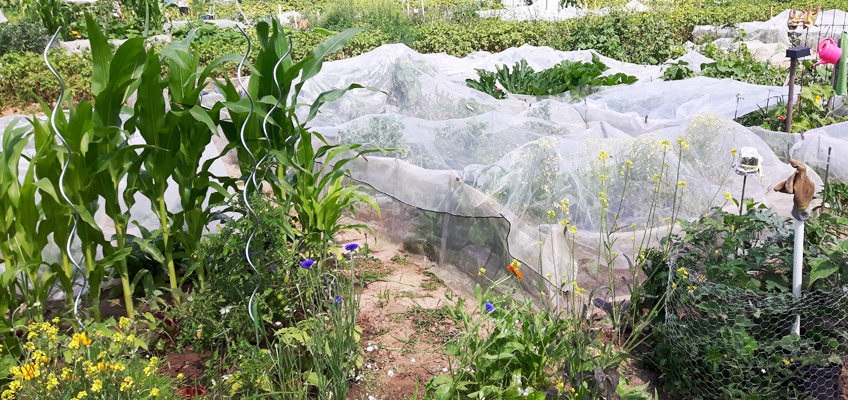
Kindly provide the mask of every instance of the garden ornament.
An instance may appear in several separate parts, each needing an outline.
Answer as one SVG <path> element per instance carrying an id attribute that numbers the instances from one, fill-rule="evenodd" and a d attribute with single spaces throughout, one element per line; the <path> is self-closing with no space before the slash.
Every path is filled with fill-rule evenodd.
<path id="1" fill-rule="evenodd" d="M 774 188 L 775 191 L 794 195 L 793 201 L 794 205 L 793 209 L 791 213 L 794 218 L 800 221 L 806 220 L 809 216 L 808 208 L 815 193 L 815 188 L 813 183 L 807 175 L 807 168 L 805 164 L 793 159 L 789 162 L 796 170 L 786 181 L 778 183 Z"/>
<path id="2" fill-rule="evenodd" d="M 81 260 L 78 261 L 73 255 L 72 251 L 72 244 L 77 231 L 80 218 L 80 213 L 65 191 L 64 184 L 64 179 L 72 158 L 73 154 L 67 140 L 62 136 L 57 127 L 56 119 L 63 101 L 66 87 L 64 82 L 61 77 L 52 66 L 48 58 L 48 51 L 52 46 L 61 31 L 62 27 L 60 26 L 47 44 L 43 54 L 44 60 L 48 68 L 58 82 L 60 87 L 59 97 L 51 113 L 50 118 L 51 126 L 55 135 L 66 149 L 68 156 L 65 160 L 62 170 L 59 177 L 58 187 L 60 194 L 63 199 L 70 207 L 74 215 L 70 232 L 67 238 L 65 250 L 74 268 L 79 271 L 83 281 L 80 290 L 76 296 L 73 305 L 73 314 L 80 328 L 83 332 L 86 328 L 79 315 L 79 308 L 81 301 L 81 297 L 85 288 L 88 284 L 88 275 L 84 269 L 80 265 Z"/>
<path id="3" fill-rule="evenodd" d="M 839 47 L 833 39 L 828 37 L 821 40 L 817 48 L 818 54 L 821 60 L 814 64 L 814 67 L 821 64 L 837 64 L 842 56 L 843 50 Z"/>
<path id="4" fill-rule="evenodd" d="M 793 8 L 790 12 L 787 23 L 789 30 L 794 30 L 799 27 L 808 28 L 815 25 L 819 15 L 821 12 L 821 4 L 814 12 L 811 5 L 810 5 L 807 11 L 799 11 Z"/>
<path id="5" fill-rule="evenodd" d="M 247 144 L 245 135 L 246 127 L 251 116 L 254 112 L 254 105 L 253 98 L 243 84 L 242 77 L 242 69 L 251 49 L 252 45 L 251 41 L 248 35 L 241 27 L 237 25 L 238 29 L 247 41 L 247 49 L 238 66 L 237 71 L 237 78 L 243 94 L 247 98 L 250 105 L 250 109 L 247 117 L 241 127 L 239 135 L 243 146 L 246 149 L 252 163 L 251 172 L 244 185 L 243 193 L 243 200 L 251 220 L 257 221 L 257 216 L 249 201 L 249 194 L 251 183 L 257 189 L 256 175 L 260 164 L 257 160 L 255 155 Z M 257 278 L 261 280 L 261 276 L 258 271 L 252 259 L 250 248 L 251 242 L 257 231 L 255 224 L 246 241 L 244 249 L 245 259 Z M 256 286 L 250 297 L 248 304 L 248 314 L 254 324 L 257 342 L 257 344 L 260 336 L 258 318 L 254 313 L 254 302 L 256 294 L 261 286 L 261 282 L 257 282 Z"/>

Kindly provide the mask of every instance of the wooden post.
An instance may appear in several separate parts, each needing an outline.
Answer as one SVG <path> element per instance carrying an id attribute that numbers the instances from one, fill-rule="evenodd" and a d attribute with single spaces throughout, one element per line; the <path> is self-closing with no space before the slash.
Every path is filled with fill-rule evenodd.
<path id="1" fill-rule="evenodd" d="M 790 64 L 789 80 L 788 87 L 789 85 L 787 105 L 786 128 L 786 132 L 791 134 L 791 128 L 793 112 L 794 104 L 794 93 L 795 79 L 798 60 L 794 58 L 792 58 Z"/>
<path id="2" fill-rule="evenodd" d="M 794 105 L 795 80 L 797 69 L 798 59 L 804 57 L 809 56 L 811 52 L 809 47 L 797 46 L 786 50 L 786 56 L 791 59 L 790 66 L 789 81 L 788 83 L 789 87 L 787 105 L 786 128 L 786 133 L 791 133 L 792 118 Z M 803 141 L 804 136 L 802 132 L 801 137 Z"/>

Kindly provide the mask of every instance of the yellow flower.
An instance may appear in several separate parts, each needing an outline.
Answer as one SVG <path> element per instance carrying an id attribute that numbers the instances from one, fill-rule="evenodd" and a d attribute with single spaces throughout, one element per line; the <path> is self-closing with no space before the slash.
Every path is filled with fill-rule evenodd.
<path id="1" fill-rule="evenodd" d="M 59 385 L 59 381 L 57 377 L 53 374 L 51 373 L 48 378 L 46 386 L 47 391 L 51 390 Z"/>
<path id="2" fill-rule="evenodd" d="M 129 328 L 131 324 L 131 320 L 125 317 L 121 317 L 119 320 L 118 326 L 123 329 L 127 329 Z"/>
<path id="3" fill-rule="evenodd" d="M 70 379 L 71 370 L 67 368 L 63 368 L 61 375 L 61 379 L 66 381 Z"/>
<path id="4" fill-rule="evenodd" d="M 20 377 L 28 381 L 32 379 L 40 376 L 39 363 L 35 362 L 31 364 L 25 364 L 20 370 Z"/>
<path id="5" fill-rule="evenodd" d="M 677 184 L 682 188 L 686 186 L 687 182 L 685 181 L 678 181 L 678 183 Z"/>
<path id="6" fill-rule="evenodd" d="M 609 156 L 605 151 L 601 151 L 600 153 L 599 151 L 598 158 L 599 160 L 603 160 L 607 158 L 609 158 Z"/>
<path id="7" fill-rule="evenodd" d="M 576 226 L 571 226 L 570 230 L 571 232 L 571 233 L 575 234 L 577 233 L 577 229 Z"/>
<path id="8" fill-rule="evenodd" d="M 176 377 L 177 380 L 181 380 L 184 379 L 184 375 L 183 373 L 179 373 Z"/>
<path id="9" fill-rule="evenodd" d="M 822 97 L 819 95 L 817 95 L 815 99 L 815 102 L 820 103 L 822 101 Z"/>
<path id="10" fill-rule="evenodd" d="M 133 378 L 129 376 L 127 376 L 121 384 L 119 390 L 123 392 L 126 391 L 132 387 L 134 383 Z"/>
<path id="11" fill-rule="evenodd" d="M 113 338 L 112 338 L 114 342 L 119 342 L 123 341 L 124 337 L 122 333 L 118 332 L 116 332 L 113 336 Z"/>
<path id="12" fill-rule="evenodd" d="M 80 391 L 77 395 L 76 397 L 79 399 L 81 399 L 87 396 L 89 394 L 85 391 Z"/>
<path id="13" fill-rule="evenodd" d="M 678 145 L 683 149 L 688 149 L 689 147 L 689 146 L 682 138 L 678 138 L 677 141 Z"/>
<path id="14" fill-rule="evenodd" d="M 657 180 L 661 177 L 660 176 L 659 174 L 655 174 L 653 177 L 653 180 Z"/>
<path id="15" fill-rule="evenodd" d="M 99 392 L 102 388 L 102 381 L 98 379 L 94 379 L 92 383 L 91 390 L 93 392 Z"/>
<path id="16" fill-rule="evenodd" d="M 663 140 L 665 141 L 661 141 L 661 145 L 664 149 L 668 149 L 670 142 L 667 140 Z"/>
<path id="17" fill-rule="evenodd" d="M 125 337 L 127 338 L 125 339 L 127 342 L 131 342 L 135 341 L 136 337 L 132 334 L 129 335 Z"/>
<path id="18" fill-rule="evenodd" d="M 151 388 L 150 395 L 152 397 L 158 397 L 159 395 L 159 389 L 157 388 L 153 388 L 152 390 Z"/>
<path id="19" fill-rule="evenodd" d="M 737 150 L 735 149 L 731 149 L 730 152 L 732 156 L 736 156 L 737 152 Z"/>
<path id="20" fill-rule="evenodd" d="M 478 274 L 478 275 L 482 275 L 486 273 L 486 269 L 484 268 L 480 268 Z"/>
<path id="21" fill-rule="evenodd" d="M 606 176 L 604 175 L 600 175 L 599 177 L 602 181 L 606 179 Z"/>
<path id="22" fill-rule="evenodd" d="M 725 199 L 727 200 L 731 200 L 732 198 L 732 194 L 730 192 L 726 192 L 725 195 Z"/>
<path id="23" fill-rule="evenodd" d="M 27 340 L 31 340 L 37 336 L 37 333 L 33 331 L 30 331 L 27 336 Z"/>

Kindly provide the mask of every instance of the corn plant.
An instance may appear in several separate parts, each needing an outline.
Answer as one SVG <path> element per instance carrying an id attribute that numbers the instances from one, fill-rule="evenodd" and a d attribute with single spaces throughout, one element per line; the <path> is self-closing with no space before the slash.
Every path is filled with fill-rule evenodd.
<path id="1" fill-rule="evenodd" d="M 43 265 L 42 252 L 47 245 L 52 226 L 44 221 L 38 199 L 40 186 L 46 191 L 52 191 L 49 182 L 37 182 L 35 175 L 35 166 L 31 158 L 24 154 L 25 148 L 33 137 L 26 127 L 17 127 L 17 121 L 13 121 L 3 132 L 0 171 L 0 201 L 3 205 L 0 209 L 0 259 L 6 267 L 0 278 L 0 312 L 4 315 L 11 312 L 11 321 L 0 319 L 6 329 L 15 325 L 15 315 L 25 307 L 30 318 L 40 318 L 45 303 L 56 280 L 56 275 L 51 270 L 41 271 Z M 27 168 L 21 172 L 20 164 L 29 161 Z M 41 145 L 38 151 L 50 151 Z"/>
<path id="2" fill-rule="evenodd" d="M 152 245 L 145 247 L 154 258 L 162 261 L 169 274 L 171 290 L 178 287 L 174 258 L 174 240 L 179 240 L 189 254 L 198 251 L 204 227 L 209 221 L 212 205 L 222 202 L 230 194 L 208 170 L 217 157 L 205 161 L 201 159 L 203 151 L 217 132 L 220 111 L 223 106 L 219 103 L 207 110 L 200 106 L 200 95 L 212 73 L 223 62 L 238 59 L 235 55 L 222 56 L 204 68 L 199 67 L 199 55 L 193 54 L 190 45 L 196 33 L 193 29 L 185 39 L 171 44 L 158 55 L 152 53 L 148 54 L 133 116 L 127 122 L 128 129 L 138 129 L 148 146 L 142 153 L 140 163 L 130 183 L 150 199 L 152 210 L 159 217 L 160 228 L 155 235 L 162 234 L 164 251 L 161 255 Z M 181 211 L 175 212 L 167 209 L 165 194 L 170 178 L 179 188 Z M 163 69 L 160 55 L 169 62 L 167 80 L 159 79 Z M 166 86 L 169 90 L 168 95 L 171 108 L 166 112 L 163 90 Z M 205 282 L 201 259 L 196 266 L 201 283 Z"/>
<path id="3" fill-rule="evenodd" d="M 333 36 L 316 47 L 301 61 L 294 63 L 286 56 L 290 45 L 284 31 L 274 19 L 270 25 L 264 21 L 257 25 L 257 35 L 260 47 L 247 90 L 250 98 L 259 99 L 255 106 L 255 112 L 246 125 L 246 142 L 259 160 L 270 151 L 269 165 L 261 166 L 264 178 L 270 185 L 278 204 L 294 213 L 291 225 L 287 228 L 295 241 L 325 247 L 335 233 L 343 229 L 359 229 L 364 225 L 340 223 L 341 213 L 357 202 L 365 202 L 379 211 L 376 201 L 371 197 L 360 193 L 357 185 L 342 185 L 346 172 L 344 165 L 363 154 L 382 150 L 372 149 L 361 149 L 359 144 L 330 145 L 321 135 L 311 131 L 306 126 L 318 113 L 323 104 L 338 99 L 350 90 L 364 87 L 357 84 L 320 93 L 310 105 L 298 104 L 298 97 L 305 83 L 320 72 L 325 57 L 341 49 L 347 41 L 363 30 L 350 29 Z M 228 100 L 226 104 L 232 118 L 232 123 L 222 122 L 222 130 L 231 143 L 239 143 L 240 128 L 249 114 L 249 98 L 243 98 L 231 82 L 218 85 Z M 308 106 L 305 119 L 301 121 L 295 113 L 300 106 Z M 248 159 L 247 149 L 238 149 L 239 161 Z M 252 165 L 242 164 L 242 172 L 247 176 Z M 262 133 L 266 118 L 267 144 Z"/>
<path id="4" fill-rule="evenodd" d="M 71 100 L 66 103 L 68 111 L 65 118 L 56 118 L 56 128 L 67 141 L 72 154 L 68 155 L 64 148 L 58 149 L 56 159 L 45 159 L 40 178 L 59 188 L 57 166 L 70 156 L 70 161 L 64 182 L 64 189 L 79 210 L 81 221 L 78 232 L 89 287 L 89 298 L 93 308 L 95 319 L 100 320 L 100 287 L 108 267 L 114 267 L 121 279 L 127 313 L 133 316 L 132 294 L 125 260 L 132 250 L 127 246 L 126 230 L 130 222 L 127 210 L 133 203 L 132 191 L 123 190 L 120 184 L 137 162 L 135 147 L 128 145 L 128 133 L 123 129 L 120 114 L 123 105 L 137 86 L 145 51 L 143 38 L 130 39 L 120 46 L 114 54 L 105 37 L 90 16 L 85 15 L 92 48 L 93 72 L 91 82 L 93 102 L 81 101 L 76 107 Z M 108 217 L 112 219 L 115 229 L 115 242 L 106 236 L 94 216 L 101 206 Z M 66 291 L 71 287 L 69 266 L 65 261 L 60 282 Z M 49 120 L 43 123 L 32 122 L 38 135 L 53 131 Z M 52 201 L 59 203 L 55 194 L 51 193 Z M 42 103 L 45 112 L 49 114 L 50 108 Z M 63 104 L 67 99 L 63 98 L 58 101 Z M 67 236 L 64 230 L 60 230 L 61 235 Z M 63 253 L 63 260 L 70 256 Z M 102 258 L 96 259 L 100 251 Z M 126 208 L 120 203 L 124 200 Z"/>

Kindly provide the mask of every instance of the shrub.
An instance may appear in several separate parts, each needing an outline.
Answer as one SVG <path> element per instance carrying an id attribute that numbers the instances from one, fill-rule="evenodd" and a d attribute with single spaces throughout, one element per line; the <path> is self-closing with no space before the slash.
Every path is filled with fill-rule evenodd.
<path id="1" fill-rule="evenodd" d="M 49 37 L 48 33 L 40 22 L 32 21 L 22 20 L 13 24 L 0 24 L 0 57 L 10 52 L 42 52 L 48 41 Z"/>
<path id="2" fill-rule="evenodd" d="M 41 99 L 48 103 L 53 102 L 59 97 L 59 85 L 45 64 L 42 55 L 37 53 L 21 53 L 13 52 L 0 57 L 0 108 L 15 107 L 20 107 L 37 102 Z M 72 95 L 75 100 L 90 99 L 91 92 L 89 79 L 92 73 L 91 55 L 86 53 L 81 55 L 73 54 L 68 55 L 60 51 L 50 51 L 49 56 L 51 62 L 65 82 L 68 94 Z"/>

